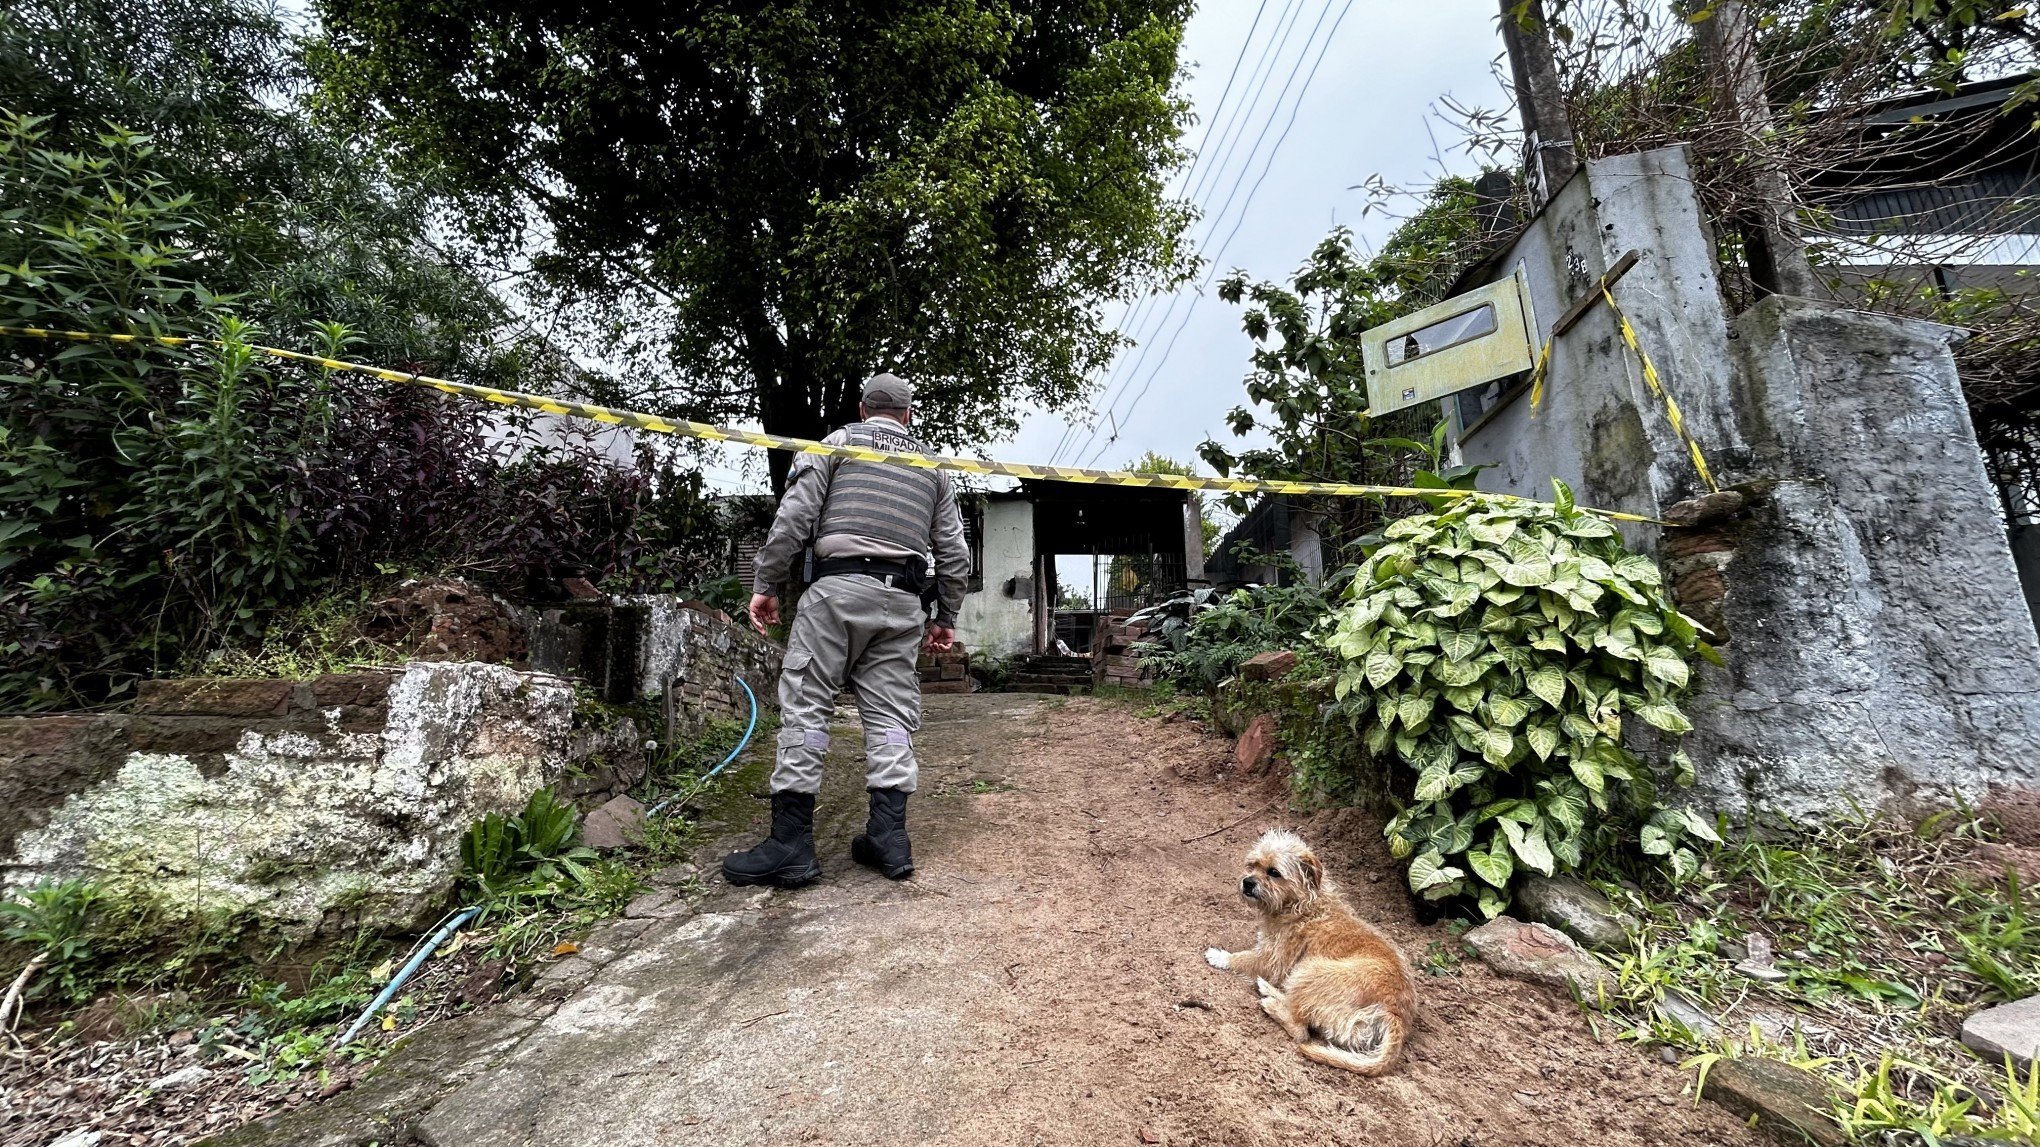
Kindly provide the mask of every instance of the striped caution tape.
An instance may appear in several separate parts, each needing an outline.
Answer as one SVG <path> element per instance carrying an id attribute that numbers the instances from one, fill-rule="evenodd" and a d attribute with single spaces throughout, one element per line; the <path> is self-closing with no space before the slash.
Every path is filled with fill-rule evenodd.
<path id="1" fill-rule="evenodd" d="M 1625 343 L 1638 360 L 1645 381 L 1652 394 L 1663 403 L 1669 423 L 1686 448 L 1699 476 L 1711 492 L 1719 488 L 1709 469 L 1702 449 L 1686 425 L 1679 407 L 1663 384 L 1652 360 L 1641 346 L 1634 327 L 1613 296 L 1605 279 L 1598 287 L 1599 295 L 1614 315 Z M 1555 330 L 1542 346 L 1534 367 L 1530 385 L 1529 403 L 1533 419 L 1544 398 L 1552 347 L 1560 332 Z"/>
<path id="2" fill-rule="evenodd" d="M 1711 474 L 1701 447 L 1686 426 L 1678 405 L 1663 385 L 1652 361 L 1640 345 L 1634 326 L 1604 284 L 1600 294 L 1616 318 L 1624 341 L 1639 360 L 1642 374 L 1652 394 L 1662 401 L 1671 427 L 1686 446 L 1698 473 L 1710 492 L 1718 491 L 1719 487 Z"/>
<path id="3" fill-rule="evenodd" d="M 364 374 L 395 383 L 420 386 L 496 404 L 695 439 L 973 474 L 1116 486 L 1291 495 L 1473 498 L 1492 501 L 1550 505 L 1537 499 L 1480 491 L 1323 482 L 1237 479 L 1046 466 L 939 455 L 892 452 L 776 435 L 740 428 L 680 420 L 463 383 L 251 343 L 249 350 L 277 359 L 305 363 L 333 370 Z M 0 326 L 0 335 L 83 342 L 150 343 L 172 347 L 225 345 L 218 340 L 132 334 L 117 334 Z M 1659 524 L 1657 518 L 1578 506 L 1580 510 L 1612 520 Z"/>
<path id="4" fill-rule="evenodd" d="M 1554 333 L 1546 339 L 1539 352 L 1532 374 L 1529 395 L 1529 402 L 1532 418 L 1543 401 L 1551 352 L 1557 335 Z"/>

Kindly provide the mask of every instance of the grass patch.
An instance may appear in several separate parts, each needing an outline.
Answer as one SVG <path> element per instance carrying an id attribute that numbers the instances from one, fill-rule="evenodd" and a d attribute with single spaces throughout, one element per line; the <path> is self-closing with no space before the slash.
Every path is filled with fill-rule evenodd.
<path id="1" fill-rule="evenodd" d="M 1833 1117 L 1854 1140 L 1938 1142 L 1948 1134 L 2024 1142 L 2034 1133 L 2040 1077 L 1982 1061 L 1958 1043 L 1962 1020 L 1977 1009 L 2040 991 L 2040 898 L 2009 872 L 1992 869 L 1977 850 L 1991 835 L 1986 821 L 1967 813 L 1937 815 L 1916 826 L 1885 819 L 1862 819 L 1811 830 L 1747 834 L 1718 847 L 1696 874 L 1650 891 L 1604 870 L 1599 886 L 1641 919 L 1631 950 L 1610 960 L 1620 980 L 1626 1038 L 1685 1049 L 1700 1070 L 1726 1056 L 1766 1056 L 1815 1070 L 1853 1097 Z M 1778 979 L 1770 983 L 1736 969 L 1768 941 Z"/>
<path id="2" fill-rule="evenodd" d="M 1174 679 L 1162 678 L 1143 688 L 1136 690 L 1124 690 L 1126 700 L 1136 703 L 1134 715 L 1145 720 L 1172 716 L 1210 723 L 1213 717 L 1211 698 L 1202 692 L 1187 692 L 1180 689 Z"/>
<path id="3" fill-rule="evenodd" d="M 259 641 L 251 645 L 225 644 L 206 653 L 184 668 L 184 675 L 244 678 L 282 678 L 304 680 L 330 673 L 346 672 L 362 665 L 391 665 L 407 660 L 407 653 L 362 634 L 360 625 L 370 603 L 388 592 L 390 580 L 379 579 L 323 594 L 274 618 L 264 629 Z"/>

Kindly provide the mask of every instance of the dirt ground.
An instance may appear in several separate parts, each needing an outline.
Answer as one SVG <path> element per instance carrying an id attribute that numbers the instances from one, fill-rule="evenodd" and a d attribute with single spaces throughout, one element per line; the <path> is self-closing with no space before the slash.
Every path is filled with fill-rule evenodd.
<path id="1" fill-rule="evenodd" d="M 896 885 L 848 863 L 847 842 L 863 818 L 855 736 L 838 735 L 819 827 L 827 876 L 819 886 L 768 895 L 718 887 L 699 915 L 663 922 L 416 1122 L 413 1133 L 435 1146 L 678 1144 L 1327 1144 L 1378 1145 L 1723 1144 L 1761 1141 L 1725 1112 L 1682 1095 L 1688 1077 L 1627 1045 L 1598 1042 L 1574 1003 L 1545 989 L 1498 979 L 1470 960 L 1446 976 L 1420 975 L 1424 1025 L 1404 1070 L 1372 1081 L 1306 1062 L 1258 1008 L 1251 984 L 1205 965 L 1203 948 L 1248 944 L 1253 920 L 1232 889 L 1240 854 L 1262 827 L 1291 822 L 1278 783 L 1223 776 L 1227 742 L 1184 725 L 1139 719 L 1113 702 L 980 695 L 929 699 L 922 788 L 912 810 L 919 875 Z M 1449 932 L 1416 924 L 1369 827 L 1349 813 L 1302 819 L 1356 905 L 1417 958 Z M 294 1141 L 280 1126 L 266 1141 Z"/>

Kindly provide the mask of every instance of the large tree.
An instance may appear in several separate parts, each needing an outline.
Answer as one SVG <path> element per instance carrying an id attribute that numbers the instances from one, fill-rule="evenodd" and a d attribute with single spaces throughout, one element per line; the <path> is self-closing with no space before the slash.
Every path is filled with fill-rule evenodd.
<path id="1" fill-rule="evenodd" d="M 1164 193 L 1188 110 L 1176 90 L 1184 0 L 1092 0 L 1063 4 L 984 0 L 707 0 L 662 4 L 563 5 L 525 0 L 319 0 L 326 40 L 314 60 L 332 113 L 378 130 L 415 170 L 461 189 L 470 236 L 527 258 L 550 301 L 614 323 L 591 345 L 640 369 L 624 399 L 697 418 L 758 417 L 773 432 L 813 437 L 855 417 L 856 385 L 870 371 L 893 368 L 917 382 L 925 435 L 954 448 L 1010 429 L 1021 400 L 1059 409 L 1077 402 L 1120 339 L 1101 319 L 1103 302 L 1178 282 L 1190 263 L 1182 238 L 1190 210 Z M 775 483 L 788 459 L 774 454 Z"/>

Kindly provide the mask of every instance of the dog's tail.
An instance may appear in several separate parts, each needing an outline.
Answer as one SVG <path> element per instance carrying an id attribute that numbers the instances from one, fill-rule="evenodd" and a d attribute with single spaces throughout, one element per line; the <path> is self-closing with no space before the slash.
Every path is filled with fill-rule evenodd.
<path id="1" fill-rule="evenodd" d="M 1325 1042 L 1311 1041 L 1298 1044 L 1300 1053 L 1313 1061 L 1368 1076 L 1379 1075 L 1393 1068 L 1399 1060 L 1408 1037 L 1408 1025 L 1403 1017 L 1378 1006 L 1362 1010 Z"/>

